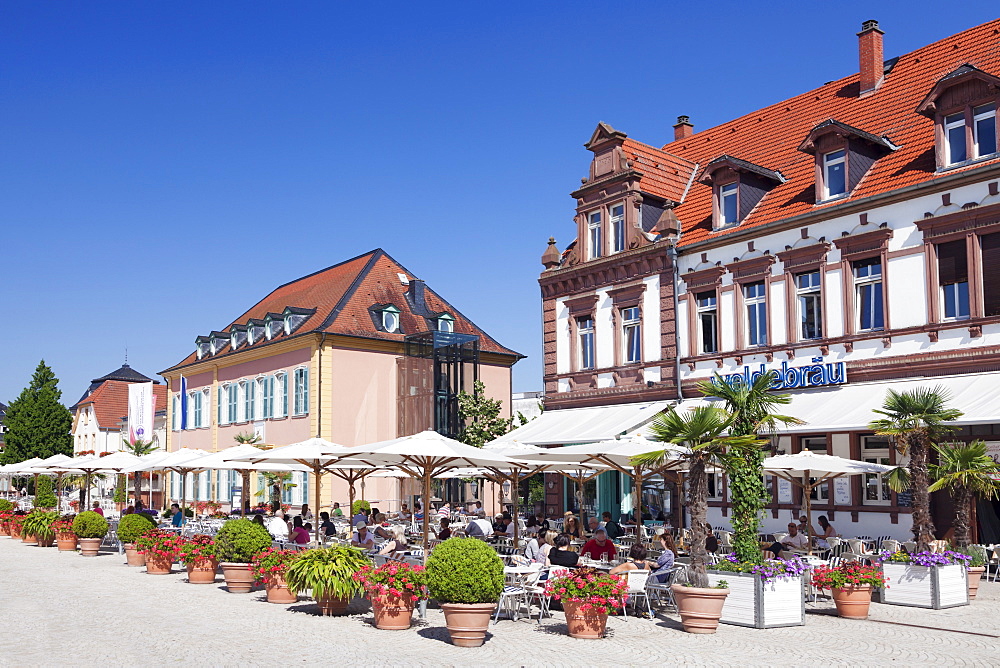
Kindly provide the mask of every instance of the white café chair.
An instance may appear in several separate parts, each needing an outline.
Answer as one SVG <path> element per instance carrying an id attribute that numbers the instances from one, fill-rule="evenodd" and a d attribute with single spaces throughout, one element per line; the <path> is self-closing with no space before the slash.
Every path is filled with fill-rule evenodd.
<path id="1" fill-rule="evenodd" d="M 623 603 L 623 616 L 627 621 L 627 607 L 629 603 L 636 605 L 637 600 L 640 598 L 645 602 L 648 616 L 652 619 L 653 615 L 647 590 L 647 585 L 649 578 L 651 572 L 647 569 L 640 570 L 630 570 L 625 572 L 626 578 L 627 589 L 625 593 L 627 598 Z"/>

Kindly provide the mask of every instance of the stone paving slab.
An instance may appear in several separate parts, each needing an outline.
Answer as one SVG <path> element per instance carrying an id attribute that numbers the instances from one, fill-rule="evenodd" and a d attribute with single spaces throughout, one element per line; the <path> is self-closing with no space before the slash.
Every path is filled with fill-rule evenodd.
<path id="1" fill-rule="evenodd" d="M 870 621 L 847 621 L 834 616 L 829 600 L 810 604 L 805 626 L 763 630 L 724 625 L 712 636 L 682 633 L 677 615 L 660 613 L 655 620 L 611 618 L 606 640 L 586 641 L 568 638 L 561 612 L 542 622 L 500 620 L 482 648 L 458 648 L 449 644 L 442 613 L 433 609 L 409 631 L 379 631 L 372 626 L 368 603 L 356 600 L 345 617 L 321 617 L 307 598 L 288 606 L 265 603 L 263 592 L 240 595 L 226 593 L 221 577 L 215 585 L 191 585 L 181 573 L 157 577 L 124 565 L 124 558 L 107 552 L 94 559 L 27 545 L 0 536 L 0 666 L 68 665 L 81 666 L 230 666 L 335 664 L 357 666 L 559 666 L 646 666 L 654 664 L 705 666 L 870 666 L 897 665 L 1000 666 L 1000 583 L 983 583 L 979 598 L 969 606 L 937 611 L 873 604 Z"/>

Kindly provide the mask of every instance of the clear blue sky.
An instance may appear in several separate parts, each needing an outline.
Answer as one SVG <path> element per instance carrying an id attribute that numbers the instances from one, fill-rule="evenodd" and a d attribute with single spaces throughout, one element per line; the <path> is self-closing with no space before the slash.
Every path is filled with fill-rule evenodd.
<path id="1" fill-rule="evenodd" d="M 540 3 L 130 2 L 5 2 L 0 7 L 0 300 L 6 317 L 0 332 L 0 402 L 15 398 L 41 357 L 54 367 L 68 404 L 76 400 L 91 379 L 119 367 L 127 343 L 132 366 L 151 376 L 191 352 L 195 336 L 221 328 L 279 284 L 376 247 L 386 250 L 504 344 L 529 356 L 515 366 L 515 391 L 541 388 L 539 258 L 551 234 L 563 249 L 573 234 L 571 197 L 591 155 L 581 147 L 601 120 L 651 145 L 667 142 L 677 115 L 686 113 L 701 130 L 857 70 L 856 34 L 863 19 L 877 18 L 885 32 L 885 54 L 891 57 L 996 17 L 996 2 L 964 2 L 945 11 L 937 1 L 882 6 L 869 2 L 765 4 L 748 13 L 746 3 Z"/>

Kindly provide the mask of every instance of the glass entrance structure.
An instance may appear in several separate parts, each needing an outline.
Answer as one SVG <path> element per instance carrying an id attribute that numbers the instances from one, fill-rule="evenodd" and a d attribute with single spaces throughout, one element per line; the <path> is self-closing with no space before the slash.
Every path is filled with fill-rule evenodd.
<path id="1" fill-rule="evenodd" d="M 405 355 L 401 362 L 399 390 L 400 418 L 400 436 L 430 429 L 451 438 L 457 437 L 462 427 L 458 409 L 458 394 L 463 391 L 471 393 L 479 374 L 479 336 L 441 331 L 430 331 L 407 336 L 405 340 Z"/>

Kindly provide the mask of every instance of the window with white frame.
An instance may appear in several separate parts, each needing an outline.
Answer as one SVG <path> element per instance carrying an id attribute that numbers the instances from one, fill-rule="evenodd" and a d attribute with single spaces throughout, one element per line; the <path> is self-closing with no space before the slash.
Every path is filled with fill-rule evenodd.
<path id="1" fill-rule="evenodd" d="M 998 151 L 997 136 L 997 108 L 995 103 L 991 103 L 972 108 L 973 122 L 973 157 L 978 158 L 994 154 Z"/>
<path id="2" fill-rule="evenodd" d="M 262 410 L 262 418 L 266 420 L 274 417 L 275 376 L 265 376 L 262 380 L 261 396 Z"/>
<path id="3" fill-rule="evenodd" d="M 626 244 L 625 211 L 624 204 L 619 204 L 611 207 L 609 220 L 613 239 L 613 252 L 621 252 L 625 250 Z"/>
<path id="4" fill-rule="evenodd" d="M 454 318 L 448 314 L 443 314 L 437 318 L 437 331 L 451 333 L 454 331 Z"/>
<path id="5" fill-rule="evenodd" d="M 698 329 L 698 349 L 700 353 L 713 353 L 718 352 L 718 321 L 717 294 L 713 291 L 696 294 Z"/>
<path id="6" fill-rule="evenodd" d="M 967 251 L 967 245 L 964 239 L 937 244 L 938 277 L 940 286 L 941 304 L 941 314 L 943 319 L 956 320 L 968 318 L 970 313 Z"/>
<path id="7" fill-rule="evenodd" d="M 621 309 L 622 326 L 623 358 L 626 363 L 638 363 L 642 361 L 641 340 L 641 321 L 640 310 L 638 306 L 634 306 Z"/>
<path id="8" fill-rule="evenodd" d="M 946 164 L 950 165 L 966 161 L 968 157 L 966 142 L 966 122 L 964 112 L 945 116 L 943 124 L 945 137 Z"/>
<path id="9" fill-rule="evenodd" d="M 884 317 L 882 263 L 879 257 L 853 262 L 856 300 L 857 326 L 859 331 L 865 331 L 880 330 L 884 328 Z"/>
<path id="10" fill-rule="evenodd" d="M 887 474 L 864 474 L 864 483 L 863 504 L 868 505 L 889 505 L 891 501 L 891 491 L 888 483 Z M 862 461 L 875 464 L 890 465 L 890 452 L 891 443 L 887 437 L 879 436 L 865 436 L 861 438 L 862 444 L 861 453 Z"/>
<path id="11" fill-rule="evenodd" d="M 246 421 L 253 421 L 257 419 L 258 415 L 257 409 L 258 383 L 258 379 L 251 379 L 246 381 L 245 416 Z"/>
<path id="12" fill-rule="evenodd" d="M 717 472 L 707 473 L 708 491 L 708 498 L 714 500 L 721 500 L 723 497 L 723 474 Z"/>
<path id="13" fill-rule="evenodd" d="M 239 391 L 237 385 L 234 383 L 230 383 L 226 386 L 227 413 L 227 423 L 234 423 L 238 421 L 239 395 Z"/>
<path id="14" fill-rule="evenodd" d="M 245 422 L 247 419 L 247 398 L 248 382 L 244 379 L 237 382 L 238 391 L 237 400 L 237 415 L 236 422 Z"/>
<path id="15" fill-rule="evenodd" d="M 804 340 L 821 338 L 823 334 L 822 329 L 822 301 L 820 273 L 817 271 L 799 274 L 795 276 L 800 326 L 800 337 Z"/>
<path id="16" fill-rule="evenodd" d="M 171 425 L 172 431 L 178 431 L 180 423 L 180 406 L 181 404 L 179 395 L 172 395 Z"/>
<path id="17" fill-rule="evenodd" d="M 846 165 L 846 150 L 842 149 L 824 154 L 822 163 L 823 175 L 823 183 L 824 199 L 829 199 L 847 193 Z"/>
<path id="18" fill-rule="evenodd" d="M 594 322 L 591 316 L 577 318 L 578 352 L 579 369 L 593 369 L 595 366 L 594 333 Z"/>
<path id="19" fill-rule="evenodd" d="M 747 321 L 747 342 L 749 346 L 762 346 L 767 344 L 767 308 L 765 283 L 761 281 L 743 286 L 743 295 Z"/>
<path id="20" fill-rule="evenodd" d="M 288 414 L 288 374 L 283 371 L 275 374 L 275 405 L 274 418 L 286 418 Z"/>
<path id="21" fill-rule="evenodd" d="M 381 311 L 381 325 L 383 330 L 390 333 L 395 333 L 399 331 L 400 321 L 399 315 L 400 311 L 395 307 L 390 305 L 385 307 Z"/>
<path id="22" fill-rule="evenodd" d="M 588 214 L 588 259 L 596 259 L 602 257 L 602 218 L 600 210 Z"/>
<path id="23" fill-rule="evenodd" d="M 189 393 L 189 403 L 191 406 L 191 417 L 189 420 L 190 427 L 196 429 L 203 427 L 203 393 L 199 390 Z"/>
<path id="24" fill-rule="evenodd" d="M 719 191 L 719 203 L 720 225 L 723 226 L 739 223 L 738 210 L 738 196 L 739 188 L 738 183 L 731 183 L 720 186 Z"/>
<path id="25" fill-rule="evenodd" d="M 211 405 L 211 388 L 206 388 L 202 390 L 202 405 L 203 416 L 202 427 L 210 427 Z"/>
<path id="26" fill-rule="evenodd" d="M 294 415 L 306 415 L 309 411 L 309 374 L 307 368 L 298 368 L 294 370 Z"/>

